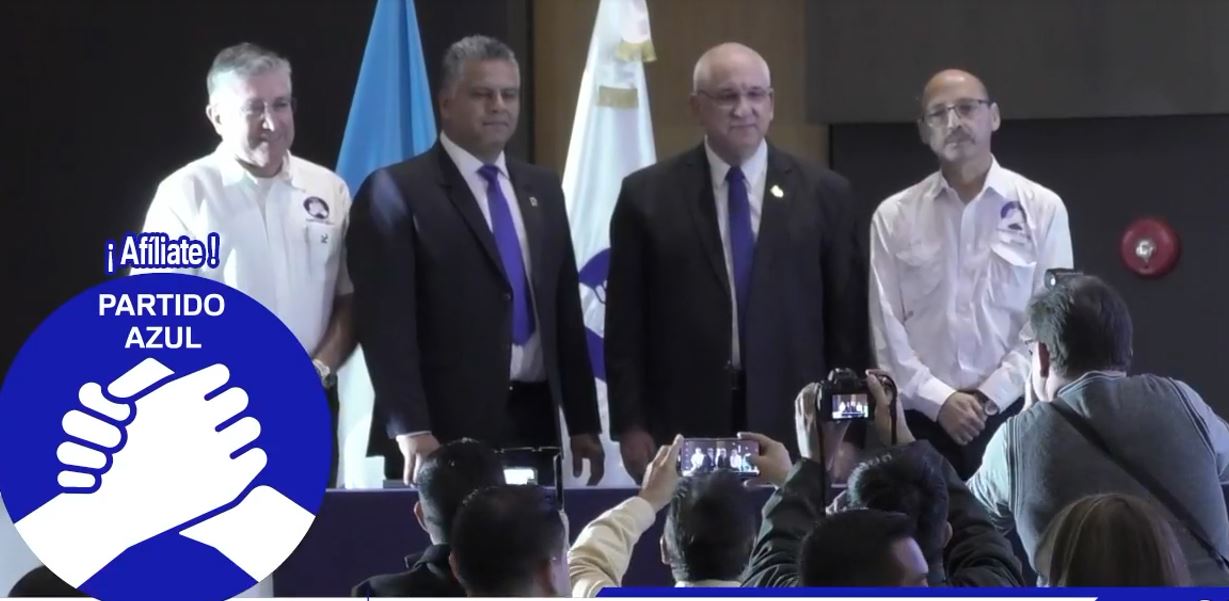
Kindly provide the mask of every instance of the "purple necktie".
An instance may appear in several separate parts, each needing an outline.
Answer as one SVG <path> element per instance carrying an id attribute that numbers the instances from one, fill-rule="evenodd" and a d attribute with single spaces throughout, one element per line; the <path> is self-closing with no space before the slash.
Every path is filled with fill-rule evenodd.
<path id="1" fill-rule="evenodd" d="M 487 194 L 492 230 L 504 270 L 508 278 L 512 292 L 512 342 L 517 345 L 524 345 L 534 332 L 534 322 L 530 304 L 525 267 L 520 245 L 508 200 L 504 195 L 499 184 L 499 168 L 494 165 L 485 165 L 478 170 L 487 183 Z"/>
<path id="2" fill-rule="evenodd" d="M 743 343 L 746 331 L 746 313 L 749 302 L 749 291 L 755 246 L 751 220 L 751 212 L 745 176 L 739 167 L 733 166 L 727 171 L 729 214 L 729 231 L 735 291 L 738 315 L 738 327 L 741 353 L 745 356 L 746 348 Z"/>

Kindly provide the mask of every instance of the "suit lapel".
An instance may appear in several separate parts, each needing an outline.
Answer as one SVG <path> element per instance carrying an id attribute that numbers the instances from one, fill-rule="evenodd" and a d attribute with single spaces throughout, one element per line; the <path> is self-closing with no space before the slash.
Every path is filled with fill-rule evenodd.
<path id="1" fill-rule="evenodd" d="M 773 269 L 773 265 L 779 253 L 779 247 L 786 247 L 788 240 L 788 204 L 798 191 L 794 181 L 792 164 L 770 145 L 768 150 L 767 169 L 756 248 L 752 268 L 751 297 L 754 303 L 756 291 L 771 289 L 765 283 Z"/>
<path id="2" fill-rule="evenodd" d="M 540 281 L 545 273 L 542 256 L 544 251 L 540 247 L 545 229 L 540 202 L 525 172 L 520 165 L 508 159 L 507 166 L 524 226 L 529 258 L 529 274 L 530 284 L 540 299 L 542 292 L 535 284 Z"/>
<path id="3" fill-rule="evenodd" d="M 690 168 L 684 182 L 683 198 L 688 206 L 696 232 L 700 239 L 706 256 L 714 274 L 728 297 L 730 288 L 729 278 L 726 269 L 724 252 L 721 241 L 715 205 L 715 196 L 711 180 L 709 164 L 702 144 L 687 158 L 686 163 Z"/>
<path id="4" fill-rule="evenodd" d="M 437 142 L 433 149 L 439 159 L 440 173 L 440 183 L 446 195 L 467 224 L 497 272 L 503 274 L 503 267 L 497 250 L 492 232 L 463 176 L 441 145 Z"/>

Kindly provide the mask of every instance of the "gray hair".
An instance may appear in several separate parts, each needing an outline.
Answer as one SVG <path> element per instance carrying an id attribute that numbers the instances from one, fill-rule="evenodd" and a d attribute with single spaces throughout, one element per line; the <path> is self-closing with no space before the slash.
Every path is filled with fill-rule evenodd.
<path id="1" fill-rule="evenodd" d="M 451 45 L 443 56 L 441 76 L 440 90 L 449 90 L 460 78 L 465 62 L 472 60 L 484 61 L 491 60 L 505 60 L 511 62 L 519 67 L 515 54 L 509 46 L 498 40 L 484 35 L 473 35 L 461 39 Z"/>
<path id="2" fill-rule="evenodd" d="M 284 69 L 288 76 L 292 73 L 289 61 L 272 51 L 255 44 L 245 42 L 224 49 L 217 54 L 207 75 L 207 89 L 211 99 L 223 79 L 230 76 L 249 77 L 263 74 L 270 71 Z"/>

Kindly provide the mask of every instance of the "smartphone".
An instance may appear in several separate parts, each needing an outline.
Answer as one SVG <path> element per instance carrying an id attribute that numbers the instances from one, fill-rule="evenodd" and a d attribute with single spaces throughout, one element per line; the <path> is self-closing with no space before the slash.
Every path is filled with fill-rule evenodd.
<path id="1" fill-rule="evenodd" d="M 750 457 L 759 455 L 759 445 L 755 441 L 732 438 L 685 438 L 680 449 L 677 468 L 680 475 L 689 476 L 704 474 L 720 469 L 726 469 L 743 476 L 751 477 L 759 474 L 759 470 L 750 461 Z"/>

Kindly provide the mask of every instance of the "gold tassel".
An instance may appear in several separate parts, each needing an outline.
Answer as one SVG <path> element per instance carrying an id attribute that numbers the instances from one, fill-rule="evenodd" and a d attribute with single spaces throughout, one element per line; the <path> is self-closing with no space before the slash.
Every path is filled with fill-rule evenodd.
<path id="1" fill-rule="evenodd" d="M 638 94 L 636 88 L 619 88 L 599 85 L 598 90 L 597 105 L 615 108 L 629 109 L 638 107 Z"/>
<path id="2" fill-rule="evenodd" d="M 623 61 L 629 61 L 652 62 L 656 60 L 655 50 L 651 38 L 642 42 L 632 43 L 621 40 L 615 51 L 616 58 Z"/>

